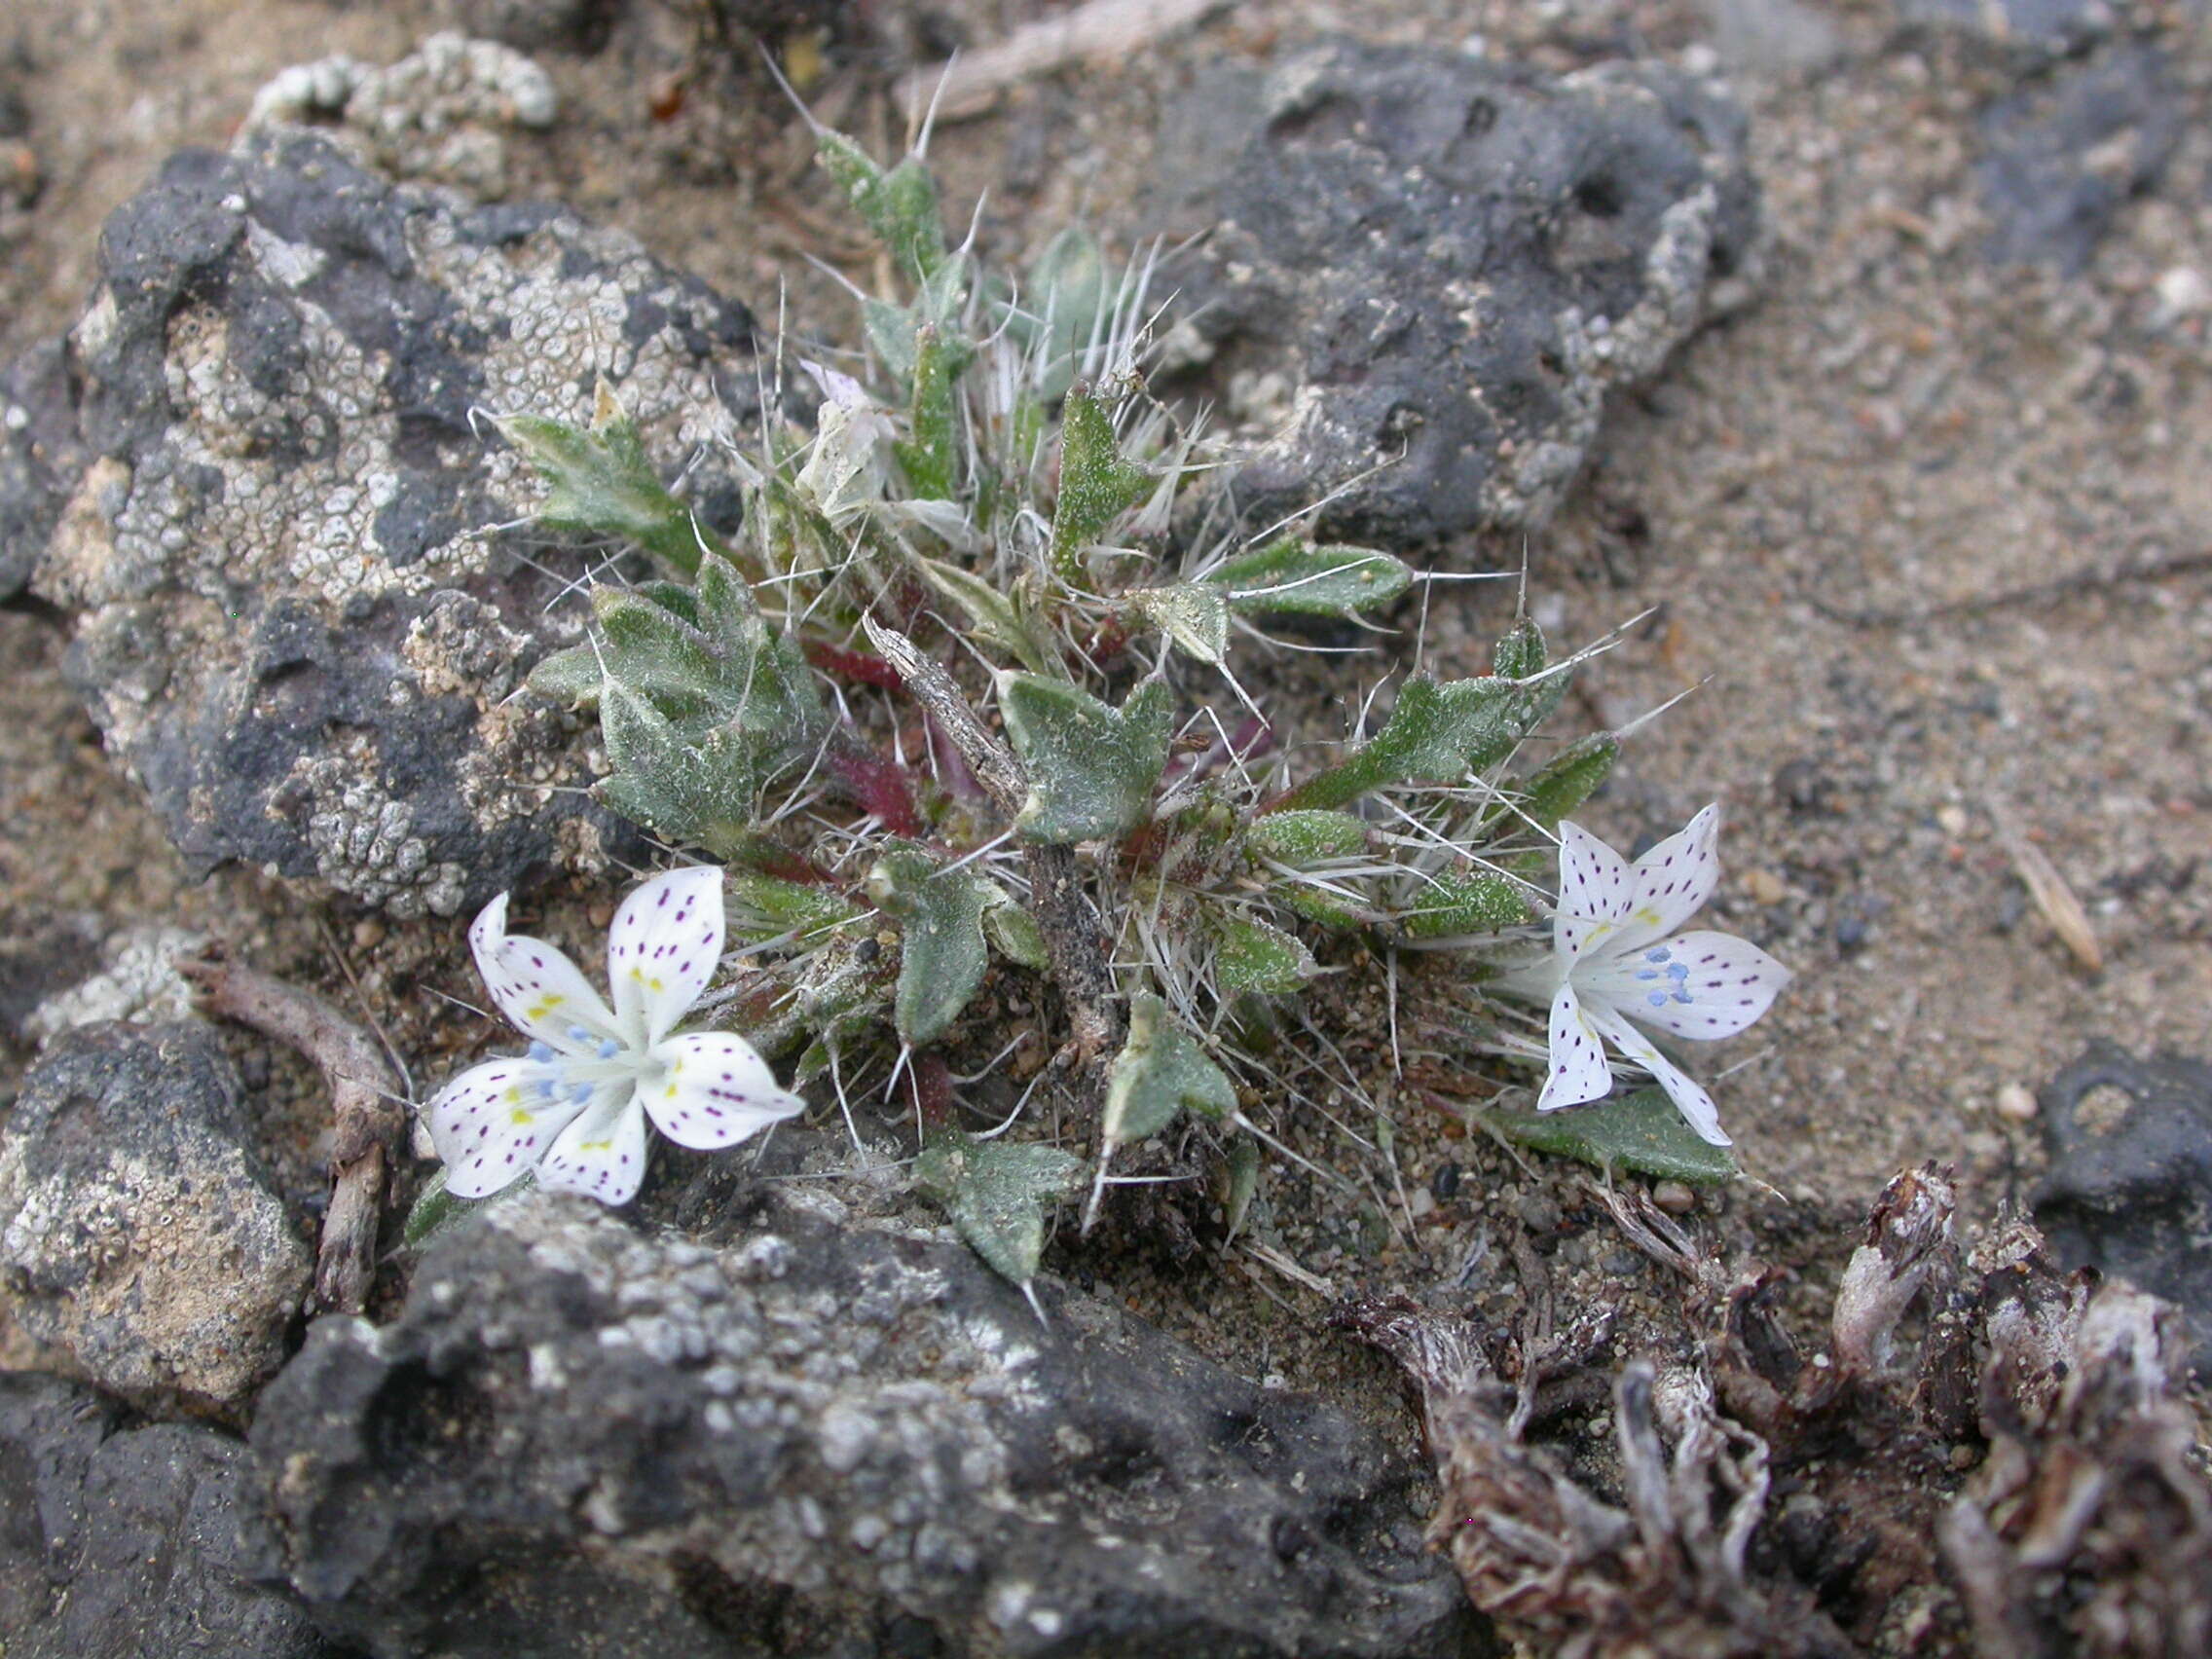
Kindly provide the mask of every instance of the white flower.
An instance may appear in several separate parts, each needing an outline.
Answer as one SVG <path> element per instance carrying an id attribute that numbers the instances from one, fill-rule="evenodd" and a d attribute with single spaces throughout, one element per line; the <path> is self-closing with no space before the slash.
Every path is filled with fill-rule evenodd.
<path id="1" fill-rule="evenodd" d="M 1714 1146 L 1730 1145 L 1709 1092 L 1666 1058 L 1632 1019 L 1691 1041 L 1717 1040 L 1740 1032 L 1764 1014 L 1790 975 L 1759 947 L 1714 931 L 1674 932 L 1707 902 L 1717 883 L 1717 805 L 1708 805 L 1684 830 L 1650 849 L 1635 865 L 1571 822 L 1560 825 L 1560 878 L 1552 952 L 1499 982 L 1506 992 L 1549 1004 L 1549 1074 L 1536 1106 L 1549 1111 L 1601 1098 L 1612 1088 L 1604 1044 L 1650 1072 L 1700 1136 Z"/>
<path id="2" fill-rule="evenodd" d="M 724 1148 L 802 1109 L 803 1101 L 779 1088 L 767 1063 L 742 1037 L 715 1031 L 671 1037 L 669 1031 L 705 990 L 719 960 L 724 934 L 721 871 L 713 866 L 674 870 L 645 882 L 624 901 L 613 918 L 608 944 L 612 1012 L 567 955 L 544 941 L 505 932 L 507 895 L 492 901 L 472 923 L 469 936 L 479 972 L 503 1015 L 533 1041 L 528 1055 L 483 1063 L 455 1078 L 424 1109 L 430 1134 L 455 1197 L 477 1198 L 497 1192 L 535 1166 L 541 1185 L 621 1204 L 636 1196 L 645 1163 L 645 1117 L 680 1145 L 701 1150 Z"/>

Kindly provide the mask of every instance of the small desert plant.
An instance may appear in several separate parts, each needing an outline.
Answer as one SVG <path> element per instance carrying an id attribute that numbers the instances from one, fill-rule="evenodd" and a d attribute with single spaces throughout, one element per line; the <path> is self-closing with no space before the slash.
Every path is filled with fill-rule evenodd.
<path id="1" fill-rule="evenodd" d="M 518 414 L 499 425 L 548 480 L 544 523 L 635 544 L 663 567 L 658 579 L 595 588 L 591 639 L 537 665 L 531 690 L 598 713 L 609 767 L 601 797 L 673 845 L 699 849 L 726 867 L 731 935 L 747 963 L 720 1017 L 794 1067 L 793 1088 L 824 1078 L 843 1092 L 869 1066 L 905 1077 L 931 1134 L 915 1173 L 995 1267 L 1025 1283 L 1035 1269 L 1046 1203 L 1070 1188 L 1080 1164 L 1055 1148 L 960 1134 L 943 1125 L 943 1044 L 998 961 L 1056 986 L 1067 1039 L 1043 1073 L 1093 1112 L 1098 1192 L 1115 1153 L 1189 1115 L 1228 1135 L 1260 1130 L 1240 1104 L 1267 1076 L 1246 1039 L 1271 999 L 1295 996 L 1318 971 L 1313 942 L 1354 933 L 1396 945 L 1481 944 L 1507 958 L 1550 947 L 1530 926 L 1558 824 L 1603 781 L 1619 745 L 1600 732 L 1523 763 L 1530 738 L 1558 707 L 1571 672 L 1525 618 L 1498 641 L 1489 676 L 1400 681 L 1386 717 L 1334 746 L 1290 753 L 1237 674 L 1282 643 L 1270 629 L 1368 629 L 1421 578 L 1388 552 L 1321 542 L 1291 525 L 1248 535 L 1216 479 L 1230 458 L 1147 389 L 1156 259 L 1114 269 L 1087 236 L 1062 235 L 1016 283 L 996 276 L 945 236 L 935 181 L 917 155 L 885 171 L 840 134 L 822 132 L 819 157 L 885 248 L 897 293 L 861 299 L 867 350 L 856 373 L 802 362 L 822 400 L 810 432 L 769 424 L 745 466 L 744 531 L 725 543 L 664 486 L 610 388 L 587 428 Z"/>

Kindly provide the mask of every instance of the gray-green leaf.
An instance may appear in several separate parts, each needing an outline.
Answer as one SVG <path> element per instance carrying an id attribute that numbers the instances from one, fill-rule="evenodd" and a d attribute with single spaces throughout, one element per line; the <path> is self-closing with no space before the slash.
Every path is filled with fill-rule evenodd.
<path id="1" fill-rule="evenodd" d="M 1502 678 L 1483 678 L 1442 683 L 1419 676 L 1406 682 L 1382 729 L 1340 763 L 1305 783 L 1284 799 L 1286 808 L 1338 808 L 1376 790 L 1410 780 L 1460 781 L 1500 762 L 1533 724 L 1531 696 Z"/>
<path id="2" fill-rule="evenodd" d="M 1145 823 L 1169 751 L 1172 699 L 1164 686 L 1154 681 L 1137 686 L 1120 711 L 1065 682 L 1029 674 L 1004 673 L 999 678 L 1000 706 L 1010 741 L 1027 771 L 1030 788 L 1015 826 L 1027 839 L 1051 844 L 1120 836 Z"/>
<path id="3" fill-rule="evenodd" d="M 1213 665 L 1221 664 L 1228 646 L 1229 601 L 1219 590 L 1203 584 L 1181 584 L 1174 586 L 1134 591 L 1124 596 L 1137 613 L 1160 629 L 1190 657 Z"/>
<path id="4" fill-rule="evenodd" d="M 1342 812 L 1319 810 L 1290 810 L 1267 814 L 1252 822 L 1246 833 L 1247 845 L 1255 855 L 1296 867 L 1354 857 L 1365 851 L 1367 828 L 1358 818 Z"/>
<path id="5" fill-rule="evenodd" d="M 1231 996 L 1247 993 L 1277 994 L 1296 992 L 1319 971 L 1310 951 L 1295 937 L 1258 919 L 1215 908 L 1208 919 L 1216 938 L 1215 976 L 1221 993 Z"/>
<path id="6" fill-rule="evenodd" d="M 901 919 L 903 940 L 900 974 L 894 1000 L 894 1020 L 901 1038 L 917 1048 L 941 1037 L 979 988 L 989 962 L 982 922 L 986 909 L 1008 901 L 1003 889 L 972 868 L 943 870 L 934 857 L 916 847 L 898 847 L 880 857 L 867 877 L 868 898 L 880 908 Z"/>
<path id="7" fill-rule="evenodd" d="M 1228 602 L 1238 613 L 1347 617 L 1383 607 L 1407 592 L 1413 576 L 1406 564 L 1382 552 L 1346 545 L 1318 545 L 1290 534 L 1261 548 L 1232 558 L 1205 574 L 1205 581 L 1225 589 Z"/>
<path id="8" fill-rule="evenodd" d="M 1184 1109 L 1218 1122 L 1235 1113 L 1237 1105 L 1235 1086 L 1195 1038 L 1172 1019 L 1159 996 L 1140 994 L 1132 998 L 1127 1041 L 1112 1065 L 1103 1121 L 1103 1133 L 1107 1149 L 1139 1141 L 1162 1129 Z"/>
<path id="9" fill-rule="evenodd" d="M 1648 1087 L 1587 1105 L 1560 1109 L 1549 1113 L 1492 1111 L 1478 1112 L 1477 1119 L 1517 1144 L 1551 1155 L 1570 1158 L 1604 1168 L 1615 1168 L 1711 1185 L 1731 1180 L 1741 1171 L 1729 1150 L 1711 1145 L 1696 1134 L 1662 1089 Z"/>
<path id="10" fill-rule="evenodd" d="M 1046 1144 L 984 1140 L 955 1131 L 934 1138 L 915 1161 L 914 1175 L 916 1186 L 943 1208 L 959 1234 L 997 1273 L 1025 1288 L 1036 1274 L 1042 1251 L 1046 1211 L 1052 1202 L 1070 1194 L 1082 1166 L 1076 1156 Z"/>

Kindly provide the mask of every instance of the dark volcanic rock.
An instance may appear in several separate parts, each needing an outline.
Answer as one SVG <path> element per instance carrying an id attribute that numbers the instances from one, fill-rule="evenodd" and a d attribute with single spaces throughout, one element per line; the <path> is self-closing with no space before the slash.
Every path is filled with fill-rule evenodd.
<path id="1" fill-rule="evenodd" d="M 2126 1279 L 2181 1306 L 2191 1319 L 2192 1363 L 2201 1376 L 2212 1379 L 2212 1066 L 2169 1053 L 2139 1062 L 2117 1045 L 2099 1041 L 2044 1088 L 2040 1105 L 2051 1167 L 2032 1198 L 2034 1217 L 2066 1268 L 2087 1265 Z M 2083 1099 L 2105 1088 L 2121 1090 L 2131 1103 L 2117 1121 L 2092 1128 L 2079 1121 Z"/>
<path id="2" fill-rule="evenodd" d="M 1611 390 L 1649 378 L 1717 301 L 1749 279 L 1758 216 L 1742 111 L 1714 86 L 1656 65 L 1611 65 L 1561 78 L 1444 51 L 1339 43 L 1296 57 L 1268 73 L 1219 66 L 1176 105 L 1161 141 L 1183 192 L 1160 216 L 1172 231 L 1211 233 L 1174 274 L 1200 335 L 1215 347 L 1210 375 L 1232 417 L 1268 440 L 1238 485 L 1260 523 L 1348 485 L 1320 521 L 1338 533 L 1403 545 L 1477 531 L 1537 526 L 1579 468 Z"/>
<path id="3" fill-rule="evenodd" d="M 203 1024 L 118 1025 L 81 1027 L 56 1039 L 29 1073 L 0 1133 L 0 1309 L 35 1340 L 66 1349 L 101 1385 L 157 1407 L 182 1395 L 200 1403 L 238 1407 L 281 1359 L 286 1333 L 309 1284 L 309 1255 L 249 1150 L 238 1080 L 214 1033 Z"/>
<path id="4" fill-rule="evenodd" d="M 578 635 L 580 608 L 544 609 L 559 588 L 540 536 L 480 535 L 485 527 L 527 517 L 540 491 L 519 457 L 470 424 L 481 409 L 586 418 L 597 373 L 606 372 L 670 471 L 753 416 L 750 314 L 646 256 L 635 241 L 548 206 L 467 207 L 433 190 L 387 185 L 311 134 L 280 128 L 255 136 L 242 156 L 184 152 L 105 228 L 96 293 L 69 342 L 71 433 L 46 414 L 25 423 L 47 458 L 0 461 L 0 574 L 39 537 L 33 590 L 78 615 L 66 667 L 113 749 L 136 771 L 189 864 L 253 861 L 410 916 L 477 904 L 543 862 L 593 866 L 626 830 L 568 786 L 587 781 L 579 723 L 550 709 L 504 700 L 538 654 Z M 725 483 L 712 455 L 691 482 L 703 501 Z"/>
<path id="5" fill-rule="evenodd" d="M 0 373 L 0 601 L 20 594 L 89 458 L 76 428 L 73 387 L 65 350 L 59 342 L 33 349 Z"/>
<path id="6" fill-rule="evenodd" d="M 1985 250 L 1997 264 L 2046 264 L 2069 276 L 2083 272 L 2124 203 L 2154 187 L 2185 129 L 2189 106 L 2161 52 L 2148 43 L 2132 43 L 2060 68 L 2046 81 L 2034 82 L 1989 106 L 1980 119 L 1983 158 L 1976 166 L 1984 206 L 1994 223 Z"/>
<path id="7" fill-rule="evenodd" d="M 859 1226 L 819 1187 L 794 1197 L 758 1184 L 716 1205 L 718 1236 L 645 1235 L 588 1201 L 535 1193 L 494 1203 L 435 1244 L 391 1326 L 327 1317 L 263 1396 L 252 1434 L 292 1578 L 328 1636 L 382 1655 L 788 1654 L 1411 1656 L 1474 1652 L 1470 1616 L 1453 1578 L 1421 1546 L 1405 1468 L 1333 1408 L 1233 1378 L 1107 1304 L 1047 1290 L 1050 1328 L 959 1243 Z"/>
<path id="8" fill-rule="evenodd" d="M 328 1650 L 295 1602 L 255 1584 L 239 1527 L 252 1472 L 244 1447 L 206 1428 L 171 1423 L 120 1431 L 115 1412 L 89 1388 L 47 1376 L 0 1373 L 0 1639 L 10 1659 L 318 1659 Z"/>

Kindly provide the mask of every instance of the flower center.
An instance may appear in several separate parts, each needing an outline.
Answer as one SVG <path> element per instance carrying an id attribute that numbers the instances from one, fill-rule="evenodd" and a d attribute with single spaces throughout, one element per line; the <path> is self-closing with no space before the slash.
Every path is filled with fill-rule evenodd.
<path id="1" fill-rule="evenodd" d="M 1691 1005 L 1695 999 L 1687 984 L 1689 970 L 1687 965 L 1673 960 L 1671 948 L 1658 946 L 1644 952 L 1643 959 L 1646 966 L 1636 971 L 1635 979 L 1650 984 L 1645 1000 L 1653 1008 L 1663 1008 L 1671 1001 L 1682 1005 Z"/>
<path id="2" fill-rule="evenodd" d="M 612 1038 L 598 1037 L 578 1024 L 566 1033 L 575 1049 L 564 1052 L 539 1040 L 530 1045 L 529 1058 L 546 1069 L 535 1084 L 536 1093 L 543 1102 L 565 1099 L 578 1105 L 587 1103 L 602 1085 L 614 1081 L 636 1082 L 649 1071 L 658 1071 L 658 1063 L 651 1054 L 628 1048 Z"/>

